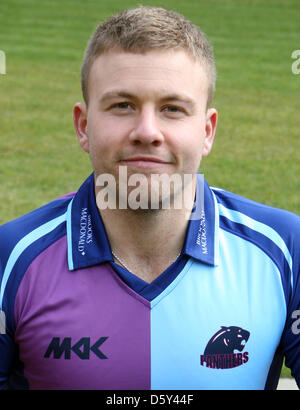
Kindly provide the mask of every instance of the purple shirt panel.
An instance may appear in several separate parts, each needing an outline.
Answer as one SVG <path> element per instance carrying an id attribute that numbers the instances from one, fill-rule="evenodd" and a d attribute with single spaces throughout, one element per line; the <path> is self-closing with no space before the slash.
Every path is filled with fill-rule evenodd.
<path id="1" fill-rule="evenodd" d="M 65 235 L 39 255 L 28 268 L 19 287 L 15 303 L 15 319 L 16 327 L 15 340 L 20 349 L 20 359 L 24 365 L 24 374 L 28 381 L 31 389 L 150 389 L 150 303 L 132 290 L 123 282 L 107 263 L 73 271 L 69 271 L 67 264 L 67 240 Z"/>

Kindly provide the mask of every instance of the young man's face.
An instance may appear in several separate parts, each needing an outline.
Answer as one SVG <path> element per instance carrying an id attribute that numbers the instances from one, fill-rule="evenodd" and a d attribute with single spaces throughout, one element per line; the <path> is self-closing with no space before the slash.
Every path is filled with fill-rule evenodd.
<path id="1" fill-rule="evenodd" d="M 143 174 L 150 180 L 151 174 L 195 174 L 199 168 L 200 162 L 211 150 L 217 122 L 217 114 L 215 109 L 207 110 L 208 80 L 204 68 L 183 51 L 152 51 L 145 54 L 137 54 L 121 52 L 112 52 L 99 56 L 92 65 L 89 81 L 89 101 L 88 108 L 78 102 L 74 109 L 74 122 L 81 147 L 89 153 L 96 177 L 104 173 L 112 174 L 118 182 L 119 166 L 127 166 L 128 176 L 135 173 Z"/>

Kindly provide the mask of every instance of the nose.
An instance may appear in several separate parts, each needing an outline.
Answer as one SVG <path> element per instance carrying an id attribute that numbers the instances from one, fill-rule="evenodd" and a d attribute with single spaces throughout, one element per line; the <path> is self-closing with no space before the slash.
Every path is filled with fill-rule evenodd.
<path id="1" fill-rule="evenodd" d="M 139 114 L 136 118 L 136 121 L 134 127 L 131 132 L 129 136 L 131 142 L 135 145 L 144 145 L 151 144 L 155 146 L 159 146 L 163 142 L 164 138 L 162 133 L 159 127 L 158 120 L 156 117 L 155 110 L 151 107 L 145 107 Z"/>

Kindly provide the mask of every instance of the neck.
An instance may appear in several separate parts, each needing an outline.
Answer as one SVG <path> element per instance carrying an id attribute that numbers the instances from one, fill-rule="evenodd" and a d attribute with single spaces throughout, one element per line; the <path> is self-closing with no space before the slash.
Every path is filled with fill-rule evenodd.
<path id="1" fill-rule="evenodd" d="M 111 248 L 118 258 L 125 262 L 130 271 L 148 282 L 150 282 L 162 273 L 176 258 L 181 251 L 184 244 L 185 236 L 189 221 L 188 215 L 190 211 L 186 209 L 139 210 L 121 209 L 106 209 L 100 211 L 103 222 L 107 233 Z M 120 263 L 116 258 L 116 263 Z M 189 208 L 192 209 L 192 203 Z"/>
<path id="2" fill-rule="evenodd" d="M 177 254 L 182 247 L 186 229 L 188 222 L 185 217 L 185 213 L 175 212 L 170 212 L 170 210 L 165 210 L 153 212 L 141 212 L 126 210 L 101 210 L 101 214 L 112 249 L 121 256 L 130 254 L 143 257 L 159 256 L 167 251 L 170 254 Z"/>

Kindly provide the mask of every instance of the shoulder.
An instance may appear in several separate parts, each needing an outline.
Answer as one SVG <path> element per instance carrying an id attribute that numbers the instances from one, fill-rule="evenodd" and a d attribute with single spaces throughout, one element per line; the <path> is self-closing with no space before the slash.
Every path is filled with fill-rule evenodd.
<path id="1" fill-rule="evenodd" d="M 300 233 L 300 217 L 291 212 L 262 204 L 221 189 L 211 188 L 216 200 L 216 206 L 219 213 L 219 224 L 220 228 L 241 239 L 253 244 L 257 247 L 269 258 L 274 262 L 280 273 L 283 288 L 287 304 L 291 307 L 299 305 L 300 285 L 300 245 L 299 241 Z"/>
<path id="2" fill-rule="evenodd" d="M 51 202 L 22 216 L 0 226 L 0 259 L 4 262 L 15 247 L 21 241 L 25 242 L 29 240 L 29 236 L 31 236 L 31 240 L 37 239 L 41 235 L 45 234 L 53 229 L 60 224 L 66 221 L 68 205 L 72 199 L 73 195 L 67 195 Z"/>
<path id="3" fill-rule="evenodd" d="M 217 188 L 211 188 L 216 198 L 218 206 L 220 217 L 226 218 L 234 222 L 246 225 L 250 228 L 263 231 L 270 234 L 275 232 L 283 238 L 290 246 L 293 245 L 290 241 L 300 235 L 300 216 L 286 210 L 273 207 L 257 202 L 227 191 Z"/>
<path id="4" fill-rule="evenodd" d="M 4 309 L 10 319 L 9 322 L 13 322 L 14 308 L 14 300 L 19 286 L 28 267 L 42 251 L 46 249 L 52 244 L 66 234 L 66 224 L 68 212 L 68 207 L 73 195 L 60 198 L 49 203 L 25 215 L 5 224 L 0 227 L 0 309 Z"/>

